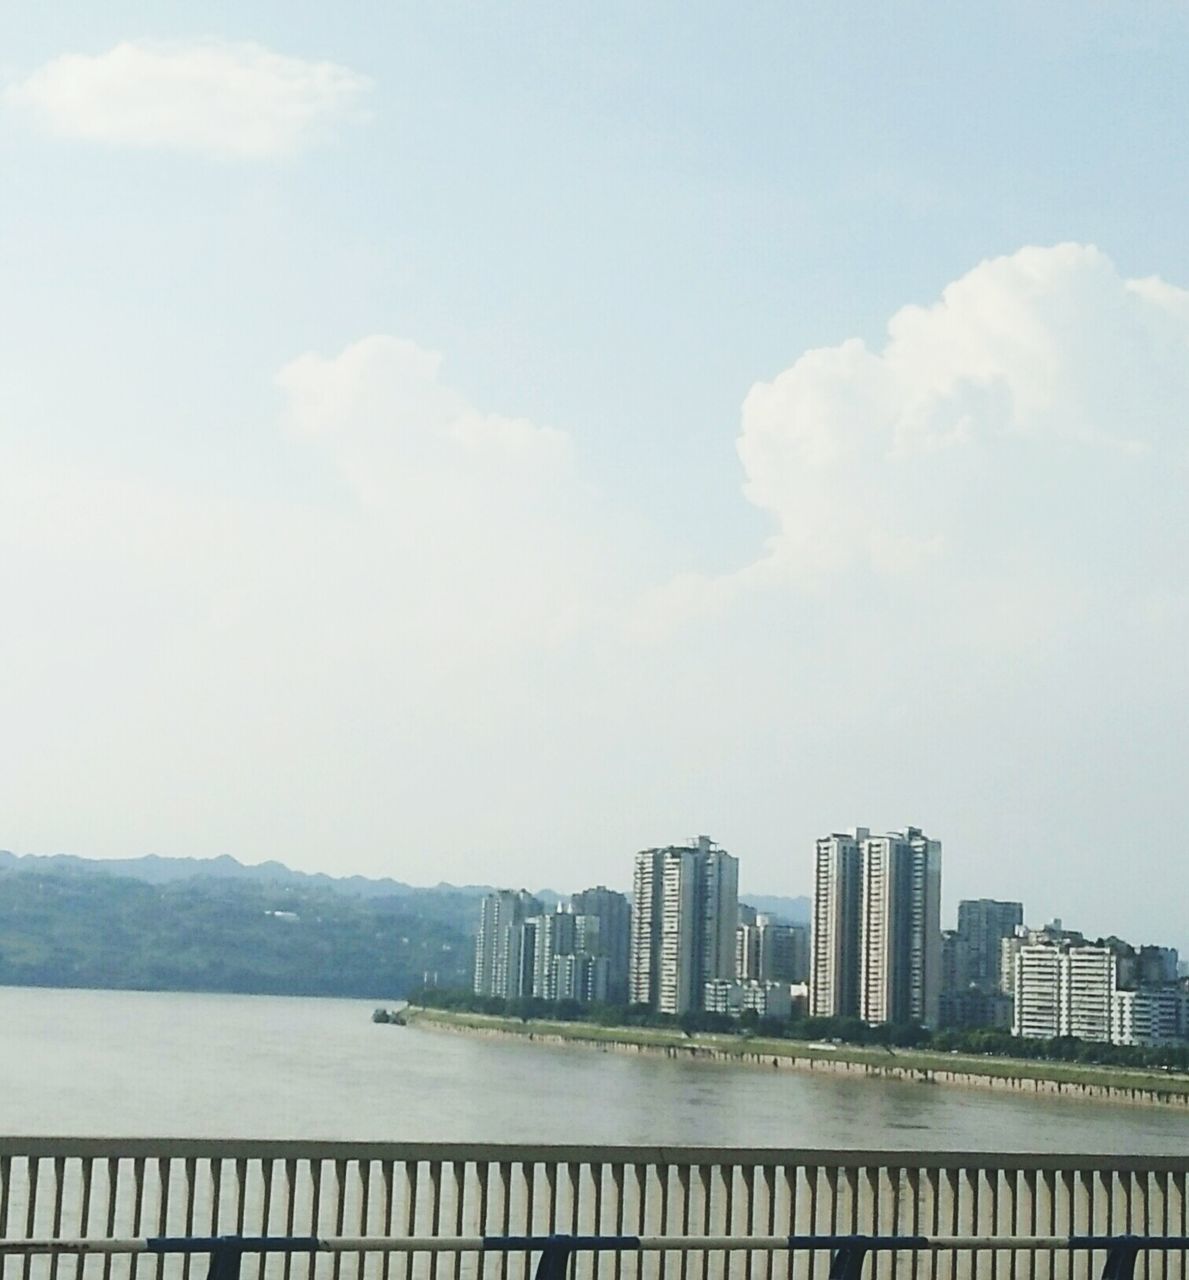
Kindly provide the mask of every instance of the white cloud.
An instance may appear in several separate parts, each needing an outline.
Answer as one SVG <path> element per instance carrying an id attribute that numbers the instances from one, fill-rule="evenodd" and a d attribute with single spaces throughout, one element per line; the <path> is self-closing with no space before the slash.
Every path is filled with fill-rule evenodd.
<path id="1" fill-rule="evenodd" d="M 208 40 L 188 43 L 125 42 L 100 55 L 69 54 L 57 57 L 5 91 L 7 104 L 27 110 L 55 135 L 120 146 L 185 150 L 238 159 L 289 155 L 324 137 L 336 124 L 359 116 L 371 82 L 365 76 L 339 65 L 283 56 L 258 45 Z"/>
<path id="2" fill-rule="evenodd" d="M 1157 280 L 1127 281 L 1104 254 L 1091 247 L 1065 244 L 986 261 L 947 287 L 933 306 L 907 306 L 890 319 L 885 347 L 874 352 L 858 339 L 806 354 L 770 382 L 755 385 L 744 403 L 739 447 L 748 498 L 774 516 L 778 527 L 769 552 L 790 573 L 805 580 L 860 568 L 877 574 L 966 573 L 982 578 L 1012 565 L 1042 567 L 1056 576 L 1074 572 L 1087 556 L 1114 563 L 1126 552 L 1144 573 L 1168 566 L 1167 545 L 1143 519 L 1119 519 L 1121 505 L 1131 517 L 1156 508 L 1178 527 L 1189 435 L 1189 293 Z"/>

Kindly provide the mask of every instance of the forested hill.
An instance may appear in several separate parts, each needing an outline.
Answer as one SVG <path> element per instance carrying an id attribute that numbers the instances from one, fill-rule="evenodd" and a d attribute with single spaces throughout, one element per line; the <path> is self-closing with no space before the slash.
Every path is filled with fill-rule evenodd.
<path id="1" fill-rule="evenodd" d="M 414 887 L 395 880 L 301 873 L 274 861 L 250 866 L 226 856 L 209 859 L 146 857 L 116 861 L 90 860 L 69 855 L 19 856 L 0 850 L 0 985 L 23 985 L 354 996 L 393 1000 L 428 983 L 450 988 L 469 987 L 480 902 L 489 885 Z M 750 896 L 751 904 L 794 920 L 806 917 L 807 900 Z M 538 895 L 548 908 L 558 901 L 558 893 L 539 889 Z"/>
<path id="2" fill-rule="evenodd" d="M 351 996 L 393 1000 L 431 980 L 449 987 L 469 984 L 477 894 L 445 888 L 384 897 L 347 894 L 322 885 L 284 884 L 201 876 L 159 884 L 106 874 L 83 874 L 76 871 L 0 870 L 0 985 L 21 985 Z"/>

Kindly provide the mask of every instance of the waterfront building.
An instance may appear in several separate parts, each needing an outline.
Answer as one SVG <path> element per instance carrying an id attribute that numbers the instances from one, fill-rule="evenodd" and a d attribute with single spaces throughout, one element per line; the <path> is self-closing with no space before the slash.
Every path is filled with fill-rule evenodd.
<path id="1" fill-rule="evenodd" d="M 532 975 L 529 993 L 536 998 L 552 1001 L 559 999 L 556 982 L 555 959 L 573 956 L 577 949 L 577 919 L 573 913 L 559 904 L 556 910 L 525 922 L 524 930 L 533 935 L 531 946 L 525 946 L 525 952 L 532 955 Z"/>
<path id="2" fill-rule="evenodd" d="M 1185 993 L 1176 981 L 1167 981 L 1167 974 L 1175 971 L 1174 953 L 1164 948 L 1142 948 L 1139 952 L 1117 937 L 1093 944 L 1050 938 L 1019 946 L 1015 958 L 1015 1006 L 1013 1033 L 1027 1037 L 1067 1036 L 1098 1043 L 1157 1045 L 1183 1039 L 1189 1032 Z"/>
<path id="3" fill-rule="evenodd" d="M 809 1011 L 813 1016 L 826 1017 L 859 1016 L 859 925 L 861 882 L 861 845 L 869 835 L 869 829 L 859 828 L 853 833 L 835 833 L 816 841 Z"/>
<path id="4" fill-rule="evenodd" d="M 817 1016 L 858 1016 L 870 1024 L 913 1022 L 938 1025 L 941 969 L 940 901 L 941 843 L 925 836 L 919 828 L 911 828 L 873 837 L 867 827 L 818 839 L 816 848 L 814 926 L 812 949 L 811 1012 Z"/>
<path id="5" fill-rule="evenodd" d="M 531 993 L 535 944 L 535 929 L 527 930 L 523 927 L 528 920 L 543 915 L 542 902 L 527 891 L 502 889 L 486 895 L 481 903 L 479 928 L 476 943 L 473 989 L 476 994 L 504 998 L 516 998 Z"/>
<path id="6" fill-rule="evenodd" d="M 633 884 L 634 898 L 631 941 L 630 996 L 632 1003 L 645 1004 L 663 1013 L 678 1014 L 702 1007 L 704 983 L 717 978 L 734 979 L 738 907 L 738 860 L 702 835 L 688 845 L 644 850 L 636 855 Z"/>
<path id="7" fill-rule="evenodd" d="M 1124 1045 L 1157 1046 L 1180 1042 L 1189 1037 L 1189 995 L 1176 984 L 1113 992 L 1112 1024 L 1115 1043 Z"/>
<path id="8" fill-rule="evenodd" d="M 788 1020 L 792 1014 L 792 992 L 788 983 L 753 980 L 713 979 L 704 985 L 704 1007 L 707 1012 L 726 1014 L 737 1017 L 748 1011 L 754 1011 L 758 1018 Z"/>
<path id="9" fill-rule="evenodd" d="M 808 980 L 809 962 L 809 933 L 805 926 L 780 923 L 768 915 L 760 913 L 749 923 L 739 923 L 737 934 L 736 957 L 736 975 L 739 979 L 796 983 Z"/>
<path id="10" fill-rule="evenodd" d="M 580 1003 L 605 1003 L 608 999 L 610 965 L 608 957 L 582 952 L 555 956 L 552 967 L 552 999 L 576 1001 Z"/>
<path id="11" fill-rule="evenodd" d="M 576 917 L 597 920 L 597 941 L 593 940 L 592 926 L 578 942 L 578 950 L 607 958 L 607 989 L 605 999 L 614 1004 L 627 1004 L 629 995 L 628 990 L 631 944 L 631 905 L 626 895 L 600 885 L 574 894 L 571 899 L 571 905 Z"/>
<path id="12" fill-rule="evenodd" d="M 979 899 L 959 902 L 957 930 L 943 931 L 941 949 L 941 986 L 939 1026 L 965 1028 L 982 1026 L 1009 1027 L 1011 1023 L 1011 1000 L 1002 989 L 1003 940 L 1013 938 L 1022 927 L 1023 913 L 1022 903 Z"/>
<path id="13" fill-rule="evenodd" d="M 959 901 L 957 935 L 961 959 L 961 985 L 975 985 L 984 991 L 1000 987 L 1003 938 L 1014 936 L 1023 923 L 1023 906 L 1020 902 L 989 899 Z"/>
<path id="14" fill-rule="evenodd" d="M 869 837 L 863 842 L 860 953 L 860 1017 L 869 1024 L 918 1022 L 933 1027 L 938 1025 L 940 986 L 940 842 L 926 838 L 919 829 L 910 827 L 884 836 Z"/>
<path id="15" fill-rule="evenodd" d="M 1083 945 L 1086 941 L 1084 935 L 1078 931 L 1064 929 L 1062 919 L 1056 918 L 1051 922 L 1039 928 L 1016 927 L 1012 936 L 1005 936 L 1001 941 L 1000 980 L 1001 989 L 1014 999 L 1016 988 L 1016 972 L 1019 953 L 1024 946 L 1043 944 Z"/>

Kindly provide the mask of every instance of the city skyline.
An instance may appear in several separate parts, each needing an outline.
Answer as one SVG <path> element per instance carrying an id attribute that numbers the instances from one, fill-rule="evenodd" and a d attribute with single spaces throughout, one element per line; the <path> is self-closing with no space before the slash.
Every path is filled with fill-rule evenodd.
<path id="1" fill-rule="evenodd" d="M 827 1025 L 918 1026 L 927 1032 L 984 1031 L 1034 1039 L 1072 1038 L 1127 1046 L 1173 1044 L 1189 1040 L 1189 977 L 1183 978 L 1177 948 L 1148 942 L 1136 947 L 1115 935 L 1095 941 L 1057 921 L 1027 927 L 1023 902 L 983 897 L 959 901 L 955 928 L 941 928 L 942 843 L 913 826 L 881 834 L 859 826 L 818 838 L 813 848 L 814 890 L 808 922 L 782 920 L 742 901 L 738 894 L 739 860 L 707 835 L 634 854 L 631 898 L 602 886 L 560 897 L 549 912 L 525 890 L 496 889 L 483 899 L 475 944 L 474 995 L 642 1009 L 671 1017 L 757 1018 L 778 1024 L 809 1016 Z M 623 946 L 609 944 L 613 931 Z"/>

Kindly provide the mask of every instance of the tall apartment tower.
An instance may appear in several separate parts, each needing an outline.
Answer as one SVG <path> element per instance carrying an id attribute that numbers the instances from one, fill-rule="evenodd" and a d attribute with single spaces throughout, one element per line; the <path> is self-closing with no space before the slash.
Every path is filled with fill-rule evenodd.
<path id="1" fill-rule="evenodd" d="M 544 913 L 540 900 L 525 891 L 498 890 L 484 897 L 481 905 L 479 928 L 476 943 L 473 989 L 476 994 L 508 998 L 531 994 L 534 956 L 525 952 L 526 941 L 530 952 L 535 944 L 535 932 L 524 928 L 527 921 Z"/>
<path id="2" fill-rule="evenodd" d="M 862 845 L 870 835 L 867 828 L 857 828 L 854 834 L 836 833 L 817 840 L 814 888 L 814 907 L 811 945 L 810 1014 L 820 1017 L 859 1016 L 859 922 L 861 898 Z"/>
<path id="3" fill-rule="evenodd" d="M 939 1017 L 941 951 L 940 908 L 941 842 L 928 839 L 918 828 L 910 828 L 882 836 L 867 838 L 863 843 L 861 908 L 860 913 L 860 1017 L 869 1024 L 920 1022 L 936 1028 Z"/>
<path id="4" fill-rule="evenodd" d="M 702 1007 L 704 985 L 708 980 L 734 978 L 736 931 L 738 916 L 738 861 L 703 835 L 688 845 L 644 850 L 636 855 L 633 883 L 634 907 L 632 920 L 629 994 L 632 1003 L 646 1004 L 662 1013 L 679 1014 Z"/>
<path id="5" fill-rule="evenodd" d="M 857 1016 L 870 1023 L 918 1021 L 934 1027 L 938 1024 L 941 966 L 940 894 L 941 843 L 912 828 L 876 837 L 865 827 L 851 833 L 836 833 L 817 840 L 810 1010 L 814 1016 Z"/>
<path id="6" fill-rule="evenodd" d="M 607 1000 L 614 1004 L 623 1004 L 628 1002 L 628 981 L 631 946 L 631 905 L 626 895 L 601 885 L 572 894 L 571 904 L 573 912 L 579 917 L 593 917 L 598 919 L 597 943 L 592 953 L 607 959 Z M 591 947 L 579 948 L 591 951 Z"/>
<path id="7" fill-rule="evenodd" d="M 1021 903 L 988 899 L 961 900 L 958 907 L 957 945 L 959 954 L 955 977 L 958 985 L 973 985 L 982 990 L 995 990 L 1000 988 L 1002 939 L 1014 936 L 1023 923 L 1023 908 Z"/>

